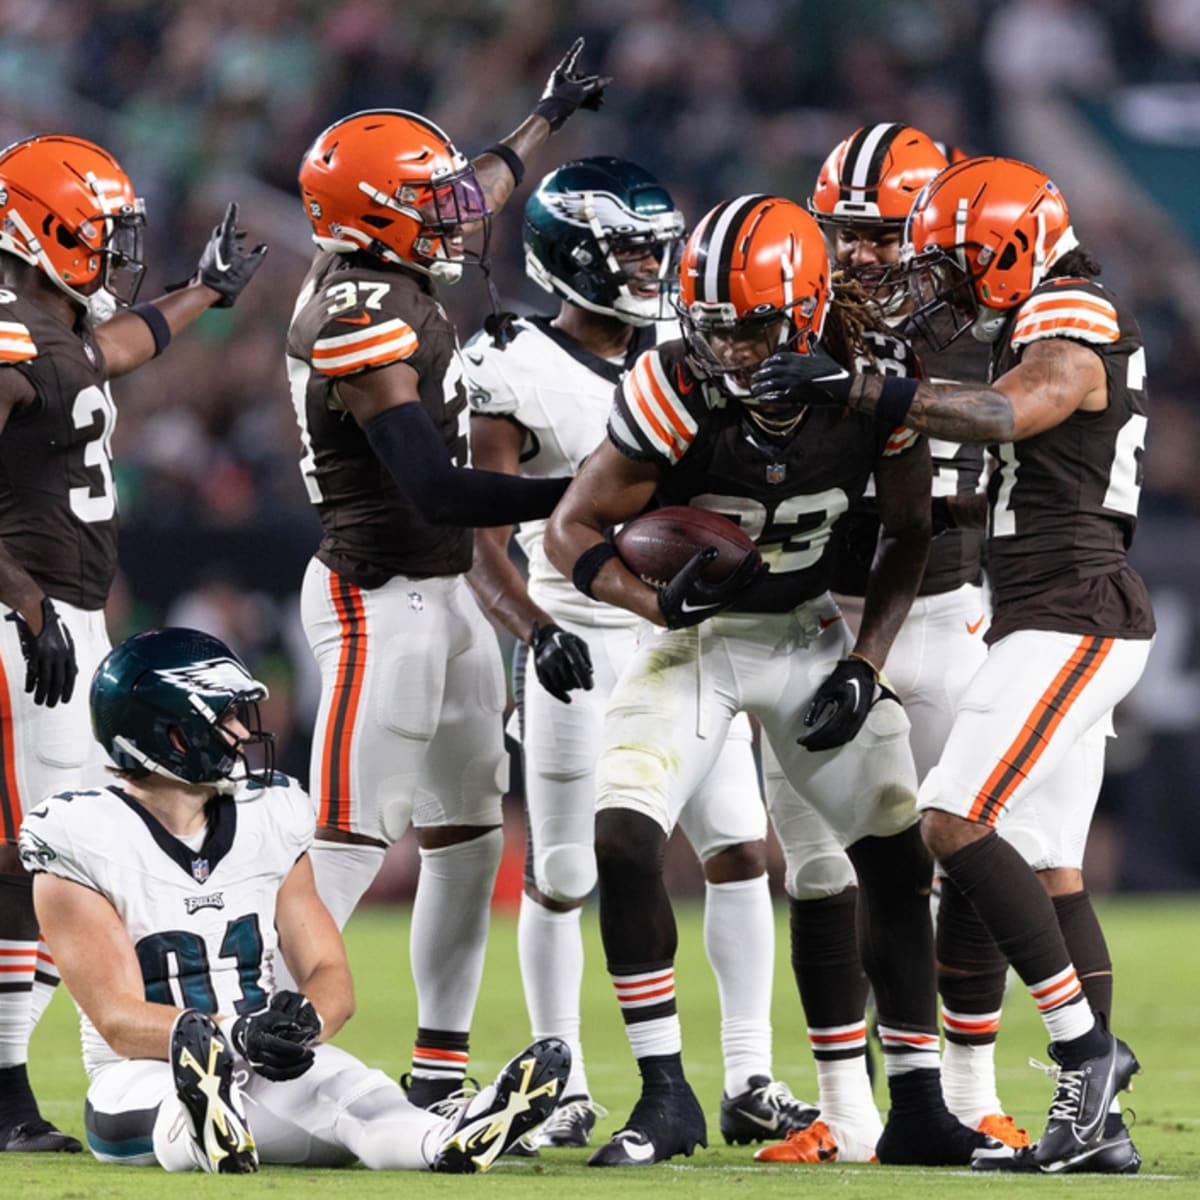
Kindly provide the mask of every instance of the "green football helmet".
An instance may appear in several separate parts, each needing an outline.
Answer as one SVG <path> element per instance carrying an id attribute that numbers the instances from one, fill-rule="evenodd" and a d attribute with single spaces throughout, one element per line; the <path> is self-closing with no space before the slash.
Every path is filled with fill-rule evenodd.
<path id="1" fill-rule="evenodd" d="M 136 776 L 156 774 L 178 782 L 212 787 L 228 793 L 246 781 L 268 784 L 272 773 L 274 735 L 262 731 L 258 702 L 268 697 L 267 686 L 252 677 L 243 663 L 224 642 L 206 633 L 184 628 L 165 628 L 134 635 L 111 650 L 98 667 L 91 684 L 90 705 L 93 733 L 117 767 Z M 239 739 L 220 724 L 232 712 L 249 733 Z M 263 760 L 258 770 L 251 770 L 244 753 L 253 745 Z"/>
<path id="2" fill-rule="evenodd" d="M 523 237 L 527 275 L 546 290 L 588 310 L 639 326 L 674 317 L 673 301 L 678 285 L 678 262 L 685 230 L 683 214 L 676 209 L 669 193 L 649 172 L 629 161 L 604 155 L 567 162 L 545 176 L 524 207 Z M 658 260 L 657 280 L 635 276 L 636 262 L 623 266 L 617 256 L 639 252 L 652 252 Z"/>

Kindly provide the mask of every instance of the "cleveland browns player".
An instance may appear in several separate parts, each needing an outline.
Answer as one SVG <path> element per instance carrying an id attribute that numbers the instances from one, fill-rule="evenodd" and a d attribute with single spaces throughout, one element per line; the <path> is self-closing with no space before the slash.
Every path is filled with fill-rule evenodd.
<path id="1" fill-rule="evenodd" d="M 1140 1066 L 1129 1047 L 1110 1033 L 1111 958 L 1082 883 L 1082 854 L 1102 775 L 1105 739 L 1112 734 L 1112 710 L 1142 675 L 1155 628 L 1148 591 L 1126 559 L 1136 522 L 1147 421 L 1144 348 L 1136 323 L 1124 305 L 1095 281 L 1099 265 L 1077 242 L 1063 194 L 1043 172 L 1015 160 L 982 157 L 950 166 L 920 195 L 909 217 L 911 319 L 930 345 L 946 345 L 967 331 L 993 345 L 992 385 L 874 378 L 849 371 L 825 355 L 777 354 L 757 372 L 753 387 L 760 399 L 790 399 L 883 418 L 934 437 L 988 445 L 991 464 L 987 493 L 988 557 L 994 604 L 986 661 L 967 687 L 944 751 L 920 790 L 923 835 L 948 878 L 966 896 L 1034 998 L 1050 1038 L 1056 1089 L 1042 1138 L 1003 1166 L 1052 1173 L 1076 1170 L 1135 1171 L 1139 1160 L 1114 1105 Z M 1022 851 L 997 834 L 1031 810 L 1039 830 L 1039 846 Z"/>
<path id="2" fill-rule="evenodd" d="M 211 306 L 231 306 L 263 260 L 265 245 L 243 252 L 235 205 L 231 204 L 186 284 L 154 301 L 133 304 L 142 275 L 143 202 L 112 154 L 87 140 L 67 135 L 38 135 L 0 151 L 0 602 L 10 612 L 0 626 L 0 723 L 3 727 L 5 768 L 0 783 L 0 945 L 5 980 L 0 990 L 0 1151 L 79 1151 L 80 1143 L 41 1118 L 26 1075 L 28 1040 L 59 979 L 51 957 L 39 940 L 29 880 L 18 860 L 16 843 L 24 810 L 52 792 L 72 789 L 87 769 L 106 760 L 90 732 L 85 683 L 109 648 L 103 609 L 117 565 L 117 501 L 112 473 L 111 442 L 116 415 L 108 380 L 127 374 L 164 351 L 173 336 Z"/>
<path id="3" fill-rule="evenodd" d="M 318 889 L 341 927 L 378 872 L 387 847 L 414 826 L 420 846 L 421 867 L 412 923 L 410 953 L 418 1003 L 418 1026 L 407 1095 L 425 1108 L 461 1090 L 468 1060 L 468 1035 L 483 965 L 491 894 L 502 848 L 500 771 L 505 680 L 497 639 L 462 578 L 472 563 L 473 527 L 546 517 L 565 487 L 565 479 L 524 480 L 470 468 L 465 370 L 454 329 L 437 297 L 436 284 L 457 282 L 466 263 L 485 263 L 487 223 L 520 182 L 524 162 L 578 107 L 598 108 L 608 79 L 576 71 L 580 38 L 554 70 L 533 112 L 514 132 L 470 162 L 435 124 L 414 112 L 383 110 L 355 113 L 318 135 L 300 165 L 299 190 L 318 250 L 295 307 L 287 342 L 288 369 L 303 448 L 301 472 L 325 531 L 302 587 L 302 618 L 323 682 L 313 741 L 310 786 L 319 814 L 313 860 Z M 482 228 L 484 249 L 471 253 L 464 238 Z"/>
<path id="4" fill-rule="evenodd" d="M 526 203 L 522 234 L 528 274 L 560 301 L 556 315 L 521 317 L 504 348 L 481 332 L 465 348 L 470 387 L 472 460 L 479 465 L 535 478 L 574 473 L 603 436 L 613 392 L 644 350 L 680 335 L 674 306 L 685 219 L 662 184 L 639 165 L 605 155 L 568 162 L 548 174 Z M 572 1071 L 561 1105 L 531 1140 L 535 1147 L 586 1146 L 599 1109 L 592 1099 L 581 1046 L 579 1001 L 583 975 L 582 906 L 595 887 L 594 769 L 607 698 L 645 625 L 634 613 L 584 597 L 544 558 L 542 520 L 521 524 L 516 536 L 530 564 L 528 583 L 508 556 L 509 528 L 481 530 L 476 536 L 476 560 L 469 580 L 486 610 L 524 646 L 515 672 L 529 837 L 518 926 L 518 949 L 527 1007 L 536 1036 L 561 1035 L 572 1048 Z M 705 879 L 705 946 L 718 982 L 725 1077 L 719 1117 L 724 1138 L 742 1144 L 780 1136 L 811 1123 L 817 1113 L 773 1076 L 770 1014 L 775 953 L 774 916 L 766 871 L 766 828 L 748 717 L 738 715 L 716 763 L 680 813 L 680 825 L 703 864 Z"/>
<path id="5" fill-rule="evenodd" d="M 891 422 L 789 401 L 761 404 L 750 393 L 751 372 L 782 346 L 812 351 L 821 337 L 847 358 L 863 347 L 861 313 L 841 309 L 830 321 L 830 264 L 820 229 L 800 205 L 775 197 L 747 194 L 717 205 L 687 240 L 681 266 L 680 313 L 684 338 L 643 353 L 617 393 L 605 441 L 590 454 L 546 528 L 546 555 L 585 595 L 630 609 L 665 631 L 644 639 L 618 681 L 609 701 L 597 771 L 596 843 L 602 939 L 628 1036 L 642 1076 L 642 1094 L 626 1123 L 589 1161 L 596 1166 L 635 1166 L 690 1152 L 707 1137 L 703 1114 L 683 1073 L 674 981 L 675 927 L 661 872 L 662 846 L 682 804 L 711 767 L 736 712 L 756 716 L 792 788 L 770 812 L 784 852 L 788 895 L 809 851 L 811 824 L 828 824 L 856 867 L 868 932 L 864 958 L 878 997 L 893 1109 L 884 1130 L 870 1100 L 843 1113 L 844 1157 L 899 1163 L 966 1163 L 977 1148 L 992 1154 L 1007 1149 L 958 1123 L 946 1109 L 940 1092 L 932 936 L 928 898 L 932 869 L 917 826 L 916 783 L 904 712 L 878 671 L 916 591 L 928 553 L 930 468 L 927 442 Z M 604 532 L 642 510 L 653 497 L 665 504 L 693 504 L 729 515 L 754 539 L 771 570 L 766 575 L 740 568 L 722 582 L 704 582 L 702 550 L 664 588 L 652 589 L 624 566 Z M 852 638 L 829 592 L 833 528 L 875 473 L 882 535 L 857 639 Z M 822 1093 L 822 1108 L 836 1108 L 839 1097 Z M 830 945 L 830 958 L 845 958 L 846 945 Z"/>

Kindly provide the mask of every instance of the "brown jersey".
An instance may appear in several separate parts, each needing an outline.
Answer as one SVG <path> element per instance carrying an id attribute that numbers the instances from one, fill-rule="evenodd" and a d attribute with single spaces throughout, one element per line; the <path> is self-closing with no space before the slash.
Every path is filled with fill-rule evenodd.
<path id="1" fill-rule="evenodd" d="M 688 365 L 685 344 L 679 339 L 645 352 L 618 389 L 607 432 L 615 446 L 629 457 L 654 463 L 661 473 L 655 495 L 662 505 L 691 504 L 731 517 L 756 542 L 771 571 L 736 603 L 735 611 L 783 613 L 829 589 L 835 556 L 831 547 L 836 525 L 862 496 L 879 458 L 909 452 L 921 439 L 910 430 L 887 427 L 874 417 L 824 405 L 808 409 L 795 432 L 783 441 L 767 437 L 749 418 L 743 405 L 729 400 L 716 385 L 697 376 Z"/>
<path id="2" fill-rule="evenodd" d="M 838 554 L 832 587 L 844 596 L 864 596 L 880 530 L 873 480 L 862 498 L 838 526 Z M 981 557 L 983 531 L 952 530 L 933 540 L 918 595 L 925 596 L 952 591 L 966 583 L 980 584 L 982 578 Z M 977 490 L 982 473 L 983 455 L 981 448 L 930 438 L 929 442 L 933 471 L 933 496 L 971 495 Z M 874 331 L 863 331 L 868 351 L 855 356 L 854 369 L 859 373 L 911 376 L 919 369 L 908 343 L 903 338 Z M 986 351 L 985 356 L 974 377 L 983 380 L 987 372 Z"/>
<path id="3" fill-rule="evenodd" d="M 363 255 L 318 254 L 308 274 L 295 308 L 287 340 L 289 378 L 304 451 L 300 466 L 310 498 L 316 506 L 324 531 L 316 557 L 339 574 L 361 587 L 375 588 L 397 575 L 421 578 L 465 573 L 472 561 L 473 534 L 471 529 L 431 524 L 405 499 L 358 424 L 338 400 L 338 380 L 393 363 L 405 363 L 417 371 L 420 402 L 442 434 L 449 456 L 456 467 L 469 465 L 467 434 L 469 416 L 463 370 L 456 334 L 429 281 L 419 273 Z"/>
<path id="4" fill-rule="evenodd" d="M 1025 348 L 1039 339 L 1064 338 L 1084 343 L 1102 359 L 1107 380 L 1108 406 L 1099 412 L 1076 411 L 1060 424 L 1022 441 L 988 447 L 993 463 L 988 483 L 989 506 L 988 560 L 995 609 L 987 640 L 994 641 L 1019 628 L 1130 638 L 1148 638 L 1155 628 L 1146 586 L 1125 561 L 1135 530 L 1147 420 L 1144 351 L 1138 327 L 1128 311 L 1095 281 L 1081 278 L 1056 278 L 1043 282 L 1012 314 L 994 354 L 994 379 L 1018 363 Z"/>
<path id="5" fill-rule="evenodd" d="M 45 310 L 6 287 L 0 289 L 0 365 L 20 371 L 32 385 L 37 396 L 32 404 L 12 410 L 0 436 L 0 542 L 48 595 L 88 611 L 103 608 L 117 565 L 117 502 L 111 467 L 111 442 L 116 416 L 108 385 L 106 365 L 89 323 L 82 317 L 74 330 Z"/>

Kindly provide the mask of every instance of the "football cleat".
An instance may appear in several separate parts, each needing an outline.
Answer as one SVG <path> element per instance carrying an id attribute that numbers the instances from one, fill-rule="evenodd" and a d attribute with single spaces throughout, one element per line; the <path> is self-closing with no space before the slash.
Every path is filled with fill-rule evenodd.
<path id="1" fill-rule="evenodd" d="M 983 1117 L 976 1126 L 976 1130 L 993 1138 L 1016 1150 L 1030 1146 L 1030 1139 L 1026 1130 L 1016 1126 L 1013 1117 L 1004 1113 L 991 1113 Z"/>
<path id="2" fill-rule="evenodd" d="M 869 1162 L 875 1160 L 875 1144 L 878 1134 L 878 1123 L 871 1130 L 855 1130 L 833 1124 L 817 1117 L 805 1128 L 789 1132 L 784 1141 L 765 1146 L 755 1151 L 754 1158 L 758 1162 L 785 1163 Z"/>
<path id="3" fill-rule="evenodd" d="M 1012 1159 L 1014 1149 L 993 1137 L 964 1125 L 946 1111 L 942 1110 L 919 1115 L 889 1116 L 875 1149 L 879 1162 L 891 1165 L 942 1166 L 964 1166 L 980 1161 Z"/>
<path id="4" fill-rule="evenodd" d="M 750 1077 L 748 1090 L 732 1097 L 723 1094 L 720 1105 L 719 1129 L 727 1144 L 743 1145 L 778 1138 L 806 1128 L 818 1117 L 820 1109 L 794 1097 L 785 1083 L 771 1080 L 767 1075 Z"/>
<path id="5" fill-rule="evenodd" d="M 540 1128 L 522 1139 L 523 1144 L 536 1153 L 541 1148 L 581 1148 L 587 1146 L 597 1119 L 608 1115 L 608 1111 L 585 1095 L 576 1095 L 564 1099 Z"/>
<path id="6" fill-rule="evenodd" d="M 1140 1066 L 1131 1049 L 1121 1040 L 1107 1033 L 1109 1045 L 1104 1054 L 1084 1061 L 1078 1068 L 1067 1069 L 1058 1061 L 1053 1043 L 1048 1050 L 1058 1066 L 1055 1091 L 1044 1132 L 1031 1151 L 1040 1169 L 1051 1172 L 1066 1170 L 1079 1161 L 1082 1154 L 1101 1139 L 1109 1110 L 1117 1093 L 1127 1088 Z"/>
<path id="7" fill-rule="evenodd" d="M 258 1155 L 243 1110 L 239 1089 L 233 1078 L 234 1056 L 224 1035 L 210 1016 L 194 1009 L 185 1009 L 176 1020 L 171 1033 L 170 1060 L 177 1093 L 187 1115 L 193 1141 L 198 1149 L 200 1166 L 209 1173 L 250 1173 L 258 1170 Z"/>
<path id="8" fill-rule="evenodd" d="M 13 1126 L 0 1136 L 0 1152 L 56 1152 L 77 1153 L 83 1149 L 79 1140 L 58 1130 L 53 1124 L 38 1116 Z"/>
<path id="9" fill-rule="evenodd" d="M 687 1080 L 679 1079 L 666 1086 L 642 1092 L 625 1125 L 613 1135 L 609 1142 L 597 1149 L 588 1160 L 588 1167 L 639 1167 L 666 1160 L 678 1154 L 691 1156 L 697 1145 L 707 1148 L 707 1129 L 703 1111 Z"/>
<path id="10" fill-rule="evenodd" d="M 547 1038 L 535 1042 L 507 1063 L 493 1082 L 472 1098 L 461 1110 L 459 1117 L 434 1159 L 431 1170 L 448 1173 L 471 1173 L 485 1171 L 518 1140 L 541 1124 L 555 1108 L 570 1071 L 571 1054 L 568 1045 L 559 1038 Z"/>
<path id="11" fill-rule="evenodd" d="M 1044 1166 L 1039 1165 L 1035 1156 L 1035 1146 L 1017 1150 L 1011 1159 L 986 1162 L 971 1162 L 974 1171 L 1040 1174 L 1092 1173 L 1097 1174 L 1136 1174 L 1140 1170 L 1141 1158 L 1127 1130 L 1122 1123 L 1118 1132 L 1103 1135 L 1097 1142 L 1075 1155 L 1068 1161 L 1060 1161 Z"/>

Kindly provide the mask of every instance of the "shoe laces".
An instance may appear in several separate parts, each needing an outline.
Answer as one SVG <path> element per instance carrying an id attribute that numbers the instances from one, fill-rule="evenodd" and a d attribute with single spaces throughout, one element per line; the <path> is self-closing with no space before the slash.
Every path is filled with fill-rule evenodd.
<path id="1" fill-rule="evenodd" d="M 1084 1081 L 1083 1071 L 1058 1068 L 1056 1090 L 1049 1111 L 1049 1118 L 1066 1121 L 1078 1119 Z"/>
<path id="2" fill-rule="evenodd" d="M 480 1091 L 478 1081 L 469 1078 L 464 1080 L 464 1086 L 428 1106 L 428 1111 L 444 1118 L 448 1119 L 457 1118 Z"/>
<path id="3" fill-rule="evenodd" d="M 794 1096 L 785 1082 L 776 1080 L 757 1089 L 754 1094 L 766 1105 L 775 1110 L 798 1118 L 804 1116 L 813 1106 L 807 1105 Z"/>
<path id="4" fill-rule="evenodd" d="M 575 1125 L 584 1121 L 589 1114 L 594 1114 L 597 1119 L 602 1119 L 608 1116 L 608 1110 L 587 1097 L 566 1102 L 555 1108 L 537 1132 L 543 1137 L 550 1137 L 572 1133 Z"/>

